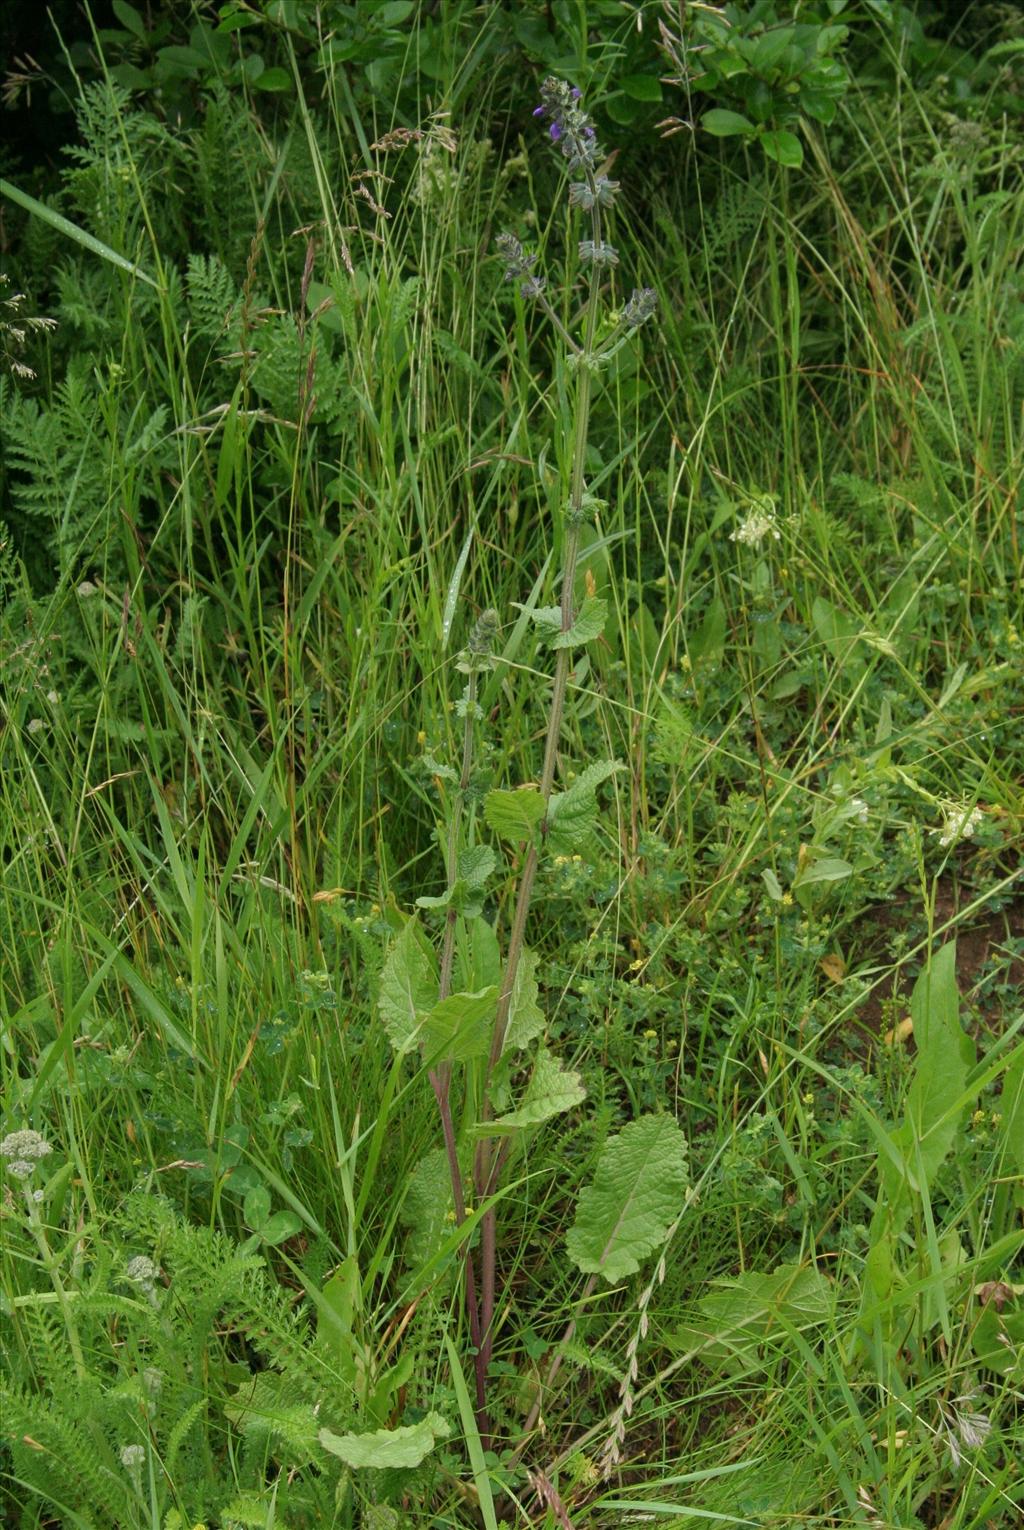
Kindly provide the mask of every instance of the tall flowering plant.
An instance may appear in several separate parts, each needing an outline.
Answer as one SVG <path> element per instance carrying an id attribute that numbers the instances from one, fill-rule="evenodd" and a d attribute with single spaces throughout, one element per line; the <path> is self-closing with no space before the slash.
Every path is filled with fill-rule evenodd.
<path id="1" fill-rule="evenodd" d="M 479 618 L 457 663 L 467 682 L 455 709 L 464 724 L 460 767 L 431 762 L 431 771 L 447 785 L 447 879 L 444 894 L 418 899 L 420 907 L 443 915 L 439 952 L 413 919 L 396 938 L 382 973 L 381 1008 L 392 1043 L 402 1051 L 418 1047 L 437 1098 L 450 1176 L 454 1219 L 464 1230 L 465 1307 L 473 1349 L 477 1423 L 485 1443 L 492 1435 L 487 1385 L 494 1340 L 498 1268 L 496 1222 L 502 1173 L 513 1144 L 560 1113 L 575 1109 L 586 1095 L 580 1078 L 544 1045 L 545 1018 L 539 1003 L 536 954 L 525 943 L 538 869 L 544 857 L 583 850 L 597 829 L 597 789 L 621 768 L 615 761 L 589 762 L 563 786 L 557 781 L 569 679 L 580 650 L 601 637 L 607 617 L 606 603 L 591 592 L 577 599 L 576 583 L 583 528 L 604 506 L 587 484 L 586 463 L 593 380 L 606 361 L 655 313 L 654 291 L 636 288 L 608 325 L 599 326 L 603 295 L 620 261 L 604 227 L 620 188 L 602 169 L 604 154 L 578 88 L 548 77 L 536 113 L 567 167 L 569 206 L 585 221 L 577 247 L 586 290 L 579 323 L 565 324 L 550 300 L 537 257 L 511 232 L 498 236 L 497 251 L 507 282 L 516 284 L 523 300 L 537 304 L 554 326 L 573 401 L 562 460 L 567 462 L 559 605 L 528 609 L 541 648 L 553 655 L 540 781 L 481 791 L 474 765 L 477 729 L 484 719 L 478 693 L 480 675 L 493 666 L 500 619 L 491 611 Z M 674 1124 L 650 1117 L 634 1141 L 626 1132 L 608 1143 L 612 1167 L 581 1198 L 566 1252 L 591 1279 L 618 1279 L 663 1239 L 677 1209 L 684 1170 L 682 1136 Z M 518 868 L 504 957 L 495 930 L 483 916 L 488 879 L 498 871 L 499 857 L 491 844 L 475 842 L 481 820 L 497 841 L 514 847 Z M 654 1217 L 638 1239 L 615 1205 L 620 1184 L 652 1178 Z M 456 1081 L 464 1093 L 458 1113 L 452 1106 Z M 463 1182 L 467 1146 L 472 1152 L 471 1177 Z M 456 988 L 459 975 L 474 978 L 477 987 Z M 482 800 L 482 813 L 466 813 L 467 802 Z"/>

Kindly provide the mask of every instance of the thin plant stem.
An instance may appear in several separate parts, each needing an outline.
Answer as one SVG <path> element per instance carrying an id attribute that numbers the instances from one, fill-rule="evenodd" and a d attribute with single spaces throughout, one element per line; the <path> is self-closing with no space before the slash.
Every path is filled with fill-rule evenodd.
<path id="1" fill-rule="evenodd" d="M 449 821 L 446 862 L 447 886 L 450 892 L 457 880 L 458 852 L 464 806 L 471 779 L 477 687 L 477 673 L 470 672 L 467 683 L 461 771 Z M 465 1223 L 467 1213 L 451 1105 L 451 1063 L 445 1062 L 427 1072 L 438 1105 L 451 1184 L 456 1225 Z M 482 1337 L 473 1257 L 467 1241 L 464 1252 L 465 1270 L 465 1300 L 471 1338 L 477 1362 L 474 1366 L 477 1422 L 482 1434 L 489 1433 L 486 1405 L 485 1374 L 479 1362 Z M 450 905 L 446 915 L 439 976 L 439 1001 L 446 999 L 451 991 L 458 914 Z"/>
<path id="2" fill-rule="evenodd" d="M 29 1225 L 61 1310 L 64 1321 L 76 1373 L 83 1381 L 88 1374 L 76 1321 L 71 1310 L 71 1300 L 58 1270 L 57 1259 L 52 1250 L 31 1191 L 25 1186 L 25 1195 Z"/>

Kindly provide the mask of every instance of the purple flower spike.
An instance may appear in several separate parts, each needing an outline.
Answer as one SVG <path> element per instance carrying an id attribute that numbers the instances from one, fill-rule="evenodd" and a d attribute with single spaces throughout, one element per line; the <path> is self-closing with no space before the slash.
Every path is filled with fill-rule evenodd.
<path id="1" fill-rule="evenodd" d="M 580 104 L 582 90 L 554 77 L 547 77 L 541 87 L 542 106 L 534 111 L 534 115 L 548 118 L 549 135 L 552 142 L 558 145 L 571 170 L 595 166 L 599 155 L 595 129 Z"/>

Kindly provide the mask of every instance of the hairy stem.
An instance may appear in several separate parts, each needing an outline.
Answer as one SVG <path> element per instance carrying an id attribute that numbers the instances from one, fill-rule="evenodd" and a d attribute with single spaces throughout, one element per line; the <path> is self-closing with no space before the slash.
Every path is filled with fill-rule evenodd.
<path id="1" fill-rule="evenodd" d="M 595 348 L 601 268 L 596 260 L 591 264 L 584 320 L 584 338 L 578 371 L 575 404 L 575 431 L 561 583 L 561 632 L 570 631 L 574 616 L 574 585 L 580 546 L 592 383 L 591 361 Z M 525 942 L 525 934 L 539 858 L 537 841 L 528 847 L 520 876 L 502 986 L 485 1077 L 482 1119 L 486 1123 L 493 1115 L 487 1088 L 504 1049 L 515 981 Z M 553 791 L 571 661 L 569 648 L 558 649 L 552 685 L 540 787 L 547 808 Z M 488 1208 L 481 1222 L 481 1320 L 484 1375 L 492 1352 L 496 1273 L 496 1216 L 493 1208 Z M 481 1204 L 494 1194 L 507 1151 L 507 1143 L 495 1155 L 491 1138 L 482 1137 L 475 1156 L 474 1179 L 476 1195 Z M 594 244 L 601 245 L 601 217 L 594 174 L 588 165 L 583 169 L 594 196 L 591 217 Z M 542 843 L 548 831 L 547 812 L 539 830 Z"/>

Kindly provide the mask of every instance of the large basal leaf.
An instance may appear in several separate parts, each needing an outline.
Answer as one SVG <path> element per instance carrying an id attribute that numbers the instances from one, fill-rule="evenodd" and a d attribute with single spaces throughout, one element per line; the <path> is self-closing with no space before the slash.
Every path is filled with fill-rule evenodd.
<path id="1" fill-rule="evenodd" d="M 416 1272 L 437 1254 L 445 1238 L 452 1231 L 448 1216 L 452 1201 L 451 1177 L 446 1153 L 443 1148 L 436 1148 L 419 1160 L 407 1179 L 401 1211 L 401 1219 L 408 1232 L 405 1254 L 407 1268 Z"/>
<path id="2" fill-rule="evenodd" d="M 565 792 L 553 794 L 548 809 L 548 843 L 557 853 L 570 853 L 584 847 L 592 837 L 597 823 L 596 787 L 612 775 L 624 768 L 620 762 L 600 761 L 586 768 Z"/>
<path id="3" fill-rule="evenodd" d="M 391 1430 L 383 1429 L 360 1435 L 353 1434 L 337 1435 L 325 1428 L 320 1430 L 319 1440 L 324 1449 L 344 1460 L 351 1468 L 414 1468 L 424 1460 L 439 1439 L 446 1438 L 450 1431 L 445 1421 L 437 1413 L 430 1413 L 417 1424 Z"/>
<path id="4" fill-rule="evenodd" d="M 698 1318 L 677 1328 L 670 1341 L 675 1349 L 699 1349 L 702 1359 L 718 1361 L 725 1369 L 746 1368 L 762 1362 L 766 1367 L 774 1363 L 777 1349 L 792 1345 L 792 1332 L 828 1324 L 834 1308 L 834 1290 L 825 1276 L 811 1266 L 782 1265 L 770 1274 L 750 1273 L 715 1283 L 715 1289 L 701 1301 Z"/>
<path id="5" fill-rule="evenodd" d="M 421 942 L 417 921 L 409 919 L 393 942 L 381 974 L 379 1004 L 385 1028 L 393 1047 L 400 1052 L 408 1051 L 415 1044 L 421 1021 L 437 1002 L 438 976 L 432 952 Z"/>
<path id="6" fill-rule="evenodd" d="M 641 1117 L 605 1143 L 593 1182 L 580 1194 L 574 1222 L 567 1239 L 567 1250 L 571 1259 L 583 1273 L 598 1273 L 611 1284 L 637 1272 L 641 1261 L 663 1242 L 671 1225 L 682 1209 L 687 1186 L 686 1139 L 675 1121 L 667 1115 Z"/>
<path id="7" fill-rule="evenodd" d="M 935 955 L 916 983 L 909 1002 L 917 1053 L 916 1067 L 906 1096 L 903 1122 L 892 1132 L 879 1131 L 879 1195 L 870 1233 L 871 1243 L 864 1263 L 862 1311 L 866 1319 L 887 1312 L 886 1322 L 893 1321 L 887 1306 L 900 1277 L 896 1256 L 899 1236 L 911 1212 L 915 1196 L 926 1196 L 939 1168 L 953 1146 L 965 1101 L 966 1080 L 974 1059 L 974 1046 L 960 1024 L 955 942 L 950 942 Z"/>
<path id="8" fill-rule="evenodd" d="M 580 1104 L 587 1094 L 578 1073 L 563 1069 L 558 1059 L 542 1047 L 538 1052 L 535 1066 L 522 1101 L 516 1109 L 496 1119 L 488 1128 L 504 1133 L 539 1124 Z"/>

